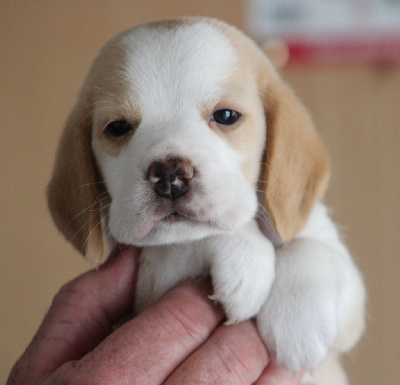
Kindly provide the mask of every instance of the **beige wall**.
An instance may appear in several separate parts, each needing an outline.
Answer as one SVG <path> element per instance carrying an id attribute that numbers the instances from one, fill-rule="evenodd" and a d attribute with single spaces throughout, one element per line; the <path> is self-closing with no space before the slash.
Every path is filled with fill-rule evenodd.
<path id="1" fill-rule="evenodd" d="M 42 1 L 0 1 L 0 208 L 1 212 L 0 229 L 0 383 L 4 382 L 11 365 L 26 346 L 46 311 L 54 294 L 63 283 L 89 267 L 56 232 L 46 208 L 44 190 L 50 175 L 54 154 L 61 129 L 92 59 L 105 41 L 116 32 L 146 21 L 186 14 L 216 16 L 241 27 L 243 1 L 224 0 L 100 1 Z M 364 273 L 369 290 L 369 328 L 366 338 L 348 362 L 353 384 L 397 384 L 400 377 L 399 339 L 400 311 L 399 266 L 400 192 L 400 95 L 400 69 L 353 68 L 337 70 L 291 70 L 284 73 L 309 107 L 333 154 L 334 172 L 328 202 L 335 207 L 335 218 L 344 226 L 351 249 Z"/>

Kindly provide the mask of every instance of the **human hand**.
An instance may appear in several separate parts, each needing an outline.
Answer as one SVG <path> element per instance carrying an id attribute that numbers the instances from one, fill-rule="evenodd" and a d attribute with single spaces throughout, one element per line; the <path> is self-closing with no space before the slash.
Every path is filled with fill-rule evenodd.
<path id="1" fill-rule="evenodd" d="M 221 325 L 224 313 L 206 297 L 211 291 L 210 284 L 203 281 L 187 282 L 173 289 L 152 306 L 114 331 L 112 327 L 127 311 L 133 302 L 134 288 L 138 267 L 138 250 L 129 247 L 99 269 L 90 271 L 65 285 L 54 298 L 52 305 L 37 333 L 25 352 L 15 365 L 8 380 L 7 385 L 20 385 L 93 384 L 97 385 L 148 384 L 189 384 L 193 383 L 220 384 L 294 385 L 300 383 L 300 376 L 295 377 L 269 360 L 268 354 L 252 320 L 232 326 Z"/>

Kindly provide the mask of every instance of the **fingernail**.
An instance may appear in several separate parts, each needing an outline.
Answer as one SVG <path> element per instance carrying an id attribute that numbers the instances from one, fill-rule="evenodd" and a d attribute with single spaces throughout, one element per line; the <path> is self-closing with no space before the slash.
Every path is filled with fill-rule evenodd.
<path id="1" fill-rule="evenodd" d="M 136 247 L 122 244 L 117 244 L 111 252 L 103 265 L 104 267 L 109 265 L 110 264 L 119 257 L 123 255 L 127 255 L 127 258 L 131 258 L 138 259 L 139 255 L 140 255 L 140 251 L 141 250 Z"/>

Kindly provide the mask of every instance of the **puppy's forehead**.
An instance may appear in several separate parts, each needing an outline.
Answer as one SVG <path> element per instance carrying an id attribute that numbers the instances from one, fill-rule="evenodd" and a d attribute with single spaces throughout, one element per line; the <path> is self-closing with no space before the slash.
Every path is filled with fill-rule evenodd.
<path id="1" fill-rule="evenodd" d="M 142 106 L 158 105 L 158 108 L 169 107 L 186 102 L 210 100 L 218 98 L 224 83 L 229 78 L 236 68 L 237 60 L 236 52 L 229 39 L 209 22 L 182 22 L 171 25 L 165 24 L 150 25 L 136 28 L 122 37 L 120 42 L 126 53 L 126 58 L 124 70 L 129 90 L 138 97 Z"/>

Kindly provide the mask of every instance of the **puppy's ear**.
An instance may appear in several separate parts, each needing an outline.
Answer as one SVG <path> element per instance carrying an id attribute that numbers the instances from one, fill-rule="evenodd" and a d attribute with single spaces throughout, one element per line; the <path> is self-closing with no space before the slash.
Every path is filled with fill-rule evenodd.
<path id="1" fill-rule="evenodd" d="M 325 191 L 328 183 L 330 166 L 328 153 L 320 138 L 315 130 L 309 114 L 288 86 L 276 76 L 267 82 L 263 90 L 264 105 L 266 113 L 267 127 L 267 142 L 265 154 L 264 179 L 264 196 L 267 209 L 276 230 L 284 242 L 289 241 L 304 225 L 316 201 L 321 198 Z"/>
<path id="2" fill-rule="evenodd" d="M 67 240 L 73 244 L 78 251 L 85 255 L 92 254 L 98 259 L 102 254 L 102 229 L 100 199 L 103 191 L 101 181 L 97 171 L 91 148 L 91 115 L 83 103 L 78 103 L 68 118 L 59 146 L 52 178 L 47 189 L 47 197 L 50 210 L 54 221 L 58 229 L 63 233 Z"/>

